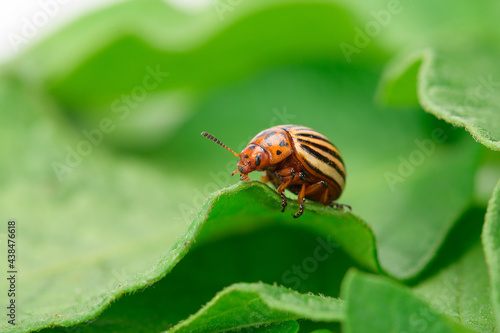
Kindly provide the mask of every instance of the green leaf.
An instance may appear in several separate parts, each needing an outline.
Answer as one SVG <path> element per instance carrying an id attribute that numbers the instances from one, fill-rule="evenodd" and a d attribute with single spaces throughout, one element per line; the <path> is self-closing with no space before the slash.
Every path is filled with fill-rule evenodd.
<path id="1" fill-rule="evenodd" d="M 331 1 L 308 2 L 303 0 L 285 1 L 281 0 L 244 2 L 221 15 L 212 5 L 202 13 L 187 15 L 177 11 L 164 2 L 155 0 L 127 1 L 91 14 L 71 24 L 27 52 L 5 69 L 19 73 L 32 82 L 37 82 L 51 93 L 62 107 L 86 127 L 96 128 L 103 117 L 118 119 L 121 125 L 107 137 L 107 141 L 123 147 L 146 148 L 141 144 L 146 137 L 152 145 L 168 139 L 177 125 L 190 116 L 190 109 L 198 93 L 272 67 L 315 59 L 326 59 L 343 63 L 345 57 L 338 46 L 343 40 L 353 40 L 354 33 L 341 27 L 354 25 L 356 21 L 344 7 Z M 387 57 L 376 45 L 370 45 L 359 58 L 366 62 L 378 64 Z M 269 29 L 278 26 L 287 29 Z M 161 74 L 151 75 L 153 71 Z"/>
<path id="2" fill-rule="evenodd" d="M 480 242 L 480 236 L 484 214 L 484 209 L 470 209 L 463 217 L 448 237 L 447 241 L 432 264 L 429 271 L 433 274 L 422 280 L 413 288 L 416 294 L 425 298 L 433 309 L 478 332 L 494 332 L 496 325 L 491 303 L 491 291 L 487 266 Z"/>
<path id="3" fill-rule="evenodd" d="M 272 323 L 305 318 L 320 321 L 338 321 L 343 319 L 343 303 L 339 299 L 310 295 L 304 295 L 286 288 L 259 283 L 257 284 L 235 284 L 218 293 L 214 298 L 195 314 L 170 330 L 172 332 L 218 332 L 231 329 L 235 330 L 247 327 L 266 325 Z"/>
<path id="4" fill-rule="evenodd" d="M 133 331 L 141 327 L 163 329 L 194 312 L 215 293 L 199 280 L 223 281 L 221 288 L 239 281 L 252 282 L 261 280 L 266 270 L 254 261 L 279 251 L 293 228 L 331 240 L 356 261 L 345 261 L 340 269 L 330 263 L 322 280 L 322 267 L 304 279 L 293 275 L 287 284 L 302 291 L 326 292 L 333 297 L 347 266 L 355 265 L 372 272 L 387 273 L 399 279 L 414 279 L 427 267 L 471 199 L 472 183 L 478 160 L 477 147 L 441 122 L 412 110 L 397 112 L 374 107 L 371 100 L 377 76 L 364 61 L 373 57 L 376 64 L 384 56 L 376 44 L 362 52 L 363 64 L 357 67 L 345 67 L 337 43 L 354 38 L 352 32 L 343 29 L 354 21 L 343 8 L 329 2 L 246 2 L 230 20 L 222 22 L 213 13 L 194 17 L 175 12 L 159 1 L 134 1 L 91 15 L 33 49 L 3 69 L 23 82 L 5 76 L 0 83 L 0 135 L 7 148 L 0 151 L 1 212 L 3 221 L 13 217 L 18 220 L 23 274 L 19 276 L 23 291 L 19 297 L 19 330 L 72 325 L 102 315 L 94 324 L 77 326 L 88 331 Z M 256 132 L 284 121 L 311 126 L 332 139 L 341 151 L 348 168 L 347 187 L 341 201 L 353 205 L 353 214 L 345 214 L 307 201 L 305 214 L 297 221 L 290 216 L 298 207 L 292 198 L 286 214 L 279 213 L 280 201 L 274 190 L 258 182 L 243 183 L 218 191 L 230 183 L 227 166 L 232 156 L 198 136 L 202 130 L 209 130 L 228 143 L 245 145 Z M 231 266 L 214 268 L 214 261 L 204 260 L 197 264 L 205 269 L 191 269 L 169 281 L 179 267 L 196 249 L 237 235 L 243 235 L 211 260 L 230 258 L 240 263 L 243 274 L 233 276 Z M 136 107 L 129 107 L 130 117 L 122 122 L 111 109 L 114 102 L 142 85 L 148 66 L 157 67 L 171 74 Z M 116 129 L 107 134 L 60 180 L 52 164 L 78 158 L 70 151 L 89 146 L 88 137 L 65 119 L 65 112 L 75 116 L 84 130 L 93 132 L 108 115 Z M 288 251 L 266 266 L 282 270 L 266 277 L 266 284 L 286 279 L 282 275 L 314 255 L 314 251 L 293 261 Z M 252 251 L 250 232 L 276 227 L 266 252 Z M 122 133 L 122 147 L 144 147 L 145 154 L 122 155 L 106 146 L 114 134 Z M 172 289 L 182 284 L 184 297 L 179 293 L 148 303 L 149 297 L 161 288 L 162 282 Z M 435 140 L 434 130 L 442 130 L 445 140 Z M 288 27 L 275 35 L 268 26 Z M 195 101 L 192 92 L 201 92 L 204 97 Z M 304 18 L 295 24 L 288 24 L 295 17 Z M 381 252 L 375 246 L 372 226 Z M 165 313 L 166 303 L 175 309 Z M 240 257 L 246 238 L 245 256 Z M 150 285 L 143 293 L 136 292 Z M 5 291 L 5 279 L 0 286 Z"/>
<path id="5" fill-rule="evenodd" d="M 390 279 L 354 271 L 347 275 L 342 287 L 342 298 L 345 299 L 346 317 L 343 327 L 345 333 L 358 332 L 384 332 L 404 332 L 411 333 L 416 332 L 443 333 L 472 332 L 472 331 L 454 322 L 448 318 L 436 312 L 427 304 L 416 296 L 407 288 Z"/>
<path id="6" fill-rule="evenodd" d="M 207 167 L 195 163 L 213 153 L 208 149 L 196 149 L 209 142 L 202 140 L 188 144 L 197 154 L 185 150 L 187 140 L 199 135 L 201 125 L 211 126 L 217 122 L 209 108 L 202 109 L 197 117 L 180 129 L 185 135 L 178 137 L 164 154 L 171 159 L 161 169 L 145 165 L 148 160 L 125 158 L 98 146 L 60 183 L 51 166 L 52 161 L 65 161 L 68 146 L 74 149 L 83 138 L 66 129 L 53 104 L 42 95 L 34 95 L 21 84 L 3 81 L 2 86 L 2 108 L 11 112 L 2 113 L 1 131 L 10 145 L 8 151 L 2 151 L 5 191 L 0 200 L 4 212 L 22 203 L 34 208 L 17 213 L 25 251 L 49 258 L 42 262 L 34 256 L 24 256 L 26 270 L 20 281 L 25 287 L 22 297 L 22 327 L 33 329 L 56 325 L 67 326 L 93 318 L 120 295 L 140 289 L 161 279 L 183 257 L 195 240 L 200 244 L 235 233 L 242 233 L 272 225 L 291 225 L 322 235 L 329 235 L 362 267 L 375 272 L 382 271 L 378 262 L 373 234 L 364 222 L 352 214 L 344 214 L 308 201 L 305 214 L 297 220 L 290 215 L 299 208 L 292 199 L 285 215 L 279 212 L 280 200 L 275 191 L 260 183 L 243 183 L 217 193 L 203 205 L 198 216 L 190 216 L 189 211 L 198 210 L 195 187 L 215 184 L 208 178 L 196 178 L 190 172 L 196 167 Z M 372 108 L 367 98 L 353 98 L 354 93 L 369 96 L 375 81 L 374 77 L 362 74 L 354 81 L 349 70 L 329 67 L 302 67 L 265 75 L 224 91 L 227 113 L 238 107 L 245 113 L 253 111 L 240 104 L 247 94 L 260 93 L 263 103 L 273 96 L 279 100 L 287 96 L 292 110 L 316 106 L 309 116 L 295 114 L 297 120 L 330 134 L 321 123 L 324 119 L 344 119 L 331 129 L 348 165 L 349 178 L 345 201 L 353 205 L 355 213 L 365 217 L 379 234 L 384 268 L 404 278 L 419 273 L 432 257 L 470 197 L 470 183 L 475 166 L 474 147 L 467 144 L 458 147 L 451 139 L 445 144 L 435 144 L 435 152 L 406 179 L 392 190 L 384 176 L 385 171 L 398 172 L 398 155 L 407 156 L 416 149 L 415 138 L 427 139 L 430 135 L 419 113 L 400 114 Z M 248 124 L 249 133 L 254 133 L 262 123 L 257 113 Z M 354 140 L 353 129 L 363 134 L 360 141 Z M 191 167 L 180 171 L 184 157 Z M 299 84 L 292 87 L 285 85 L 291 79 Z M 445 181 L 447 185 L 436 189 L 434 184 Z M 330 105 L 337 105 L 338 111 L 332 114 Z M 38 247 L 40 240 L 51 246 Z M 378 149 L 366 151 L 366 147 L 374 145 Z M 283 88 L 270 91 L 269 85 Z M 229 127 L 220 121 L 217 128 Z M 30 162 L 36 157 L 38 168 Z M 186 232 L 187 223 L 196 218 Z M 448 197 L 449 190 L 458 195 Z M 61 245 L 68 249 L 60 254 Z M 367 117 L 367 123 L 356 121 Z M 241 132 L 233 133 L 241 140 Z M 228 161 L 226 155 L 218 163 Z M 393 137 L 400 137 L 394 146 Z M 261 116 L 268 109 L 262 107 Z M 402 130 L 401 123 L 409 125 Z M 184 146 L 184 152 L 175 153 Z M 386 129 L 381 135 L 380 126 Z M 204 160 L 213 161 L 215 156 Z"/>
<path id="7" fill-rule="evenodd" d="M 489 274 L 491 285 L 491 300 L 493 305 L 494 315 L 498 326 L 500 322 L 500 180 L 496 186 L 492 196 L 489 202 L 482 234 L 482 241 L 487 264 L 488 264 Z"/>
<path id="8" fill-rule="evenodd" d="M 65 145 L 76 147 L 79 141 L 74 136 L 57 128 L 62 127 L 49 118 L 51 110 L 40 95 L 33 99 L 17 82 L 3 80 L 0 86 L 0 98 L 1 108 L 9 111 L 0 114 L 1 133 L 10 144 L 7 150 L 2 150 L 2 173 L 3 190 L 0 201 L 5 220 L 14 217 L 18 221 L 20 242 L 25 253 L 38 254 L 21 257 L 21 266 L 26 268 L 19 277 L 19 284 L 24 288 L 19 297 L 19 328 L 32 330 L 55 325 L 67 326 L 93 318 L 120 295 L 143 288 L 162 278 L 187 252 L 195 240 L 200 243 L 204 240 L 275 224 L 291 224 L 331 237 L 364 267 L 373 271 L 379 271 L 373 235 L 365 223 L 351 214 L 346 214 L 318 204 L 309 203 L 307 214 L 297 222 L 290 213 L 298 209 L 296 202 L 290 202 L 288 213 L 282 215 L 279 210 L 281 200 L 274 190 L 259 182 L 242 183 L 216 193 L 202 207 L 193 223 L 187 226 L 180 215 L 180 205 L 191 200 L 188 189 L 193 185 L 185 179 L 162 177 L 159 172 L 140 163 L 95 151 L 84 159 L 60 182 L 51 165 L 52 161 L 65 161 Z M 12 211 L 21 203 L 32 209 Z M 29 162 L 37 155 L 36 166 Z M 5 288 L 7 281 L 3 279 L 1 287 Z M 204 232 L 197 237 L 204 225 Z M 164 223 L 166 215 L 170 223 Z"/>
<path id="9" fill-rule="evenodd" d="M 496 326 L 491 307 L 490 298 L 490 289 L 486 265 L 480 244 L 477 242 L 465 255 L 456 262 L 445 268 L 435 276 L 419 284 L 416 288 L 416 293 L 424 297 L 435 310 L 478 332 L 493 332 Z"/>
<path id="10" fill-rule="evenodd" d="M 500 98 L 498 92 L 500 85 L 500 72 L 497 65 L 497 60 L 500 54 L 500 50 L 495 35 L 480 32 L 474 33 L 464 33 L 460 41 L 444 37 L 440 46 L 432 46 L 401 56 L 387 69 L 381 82 L 380 95 L 383 100 L 391 104 L 412 104 L 416 99 L 425 110 L 454 125 L 464 127 L 479 142 L 492 150 L 500 150 Z M 412 86 L 412 81 L 417 83 Z"/>
<path id="11" fill-rule="evenodd" d="M 394 111 L 373 106 L 371 99 L 378 76 L 354 71 L 349 68 L 325 63 L 312 65 L 280 68 L 223 89 L 201 106 L 196 116 L 179 129 L 179 136 L 164 146 L 167 156 L 177 156 L 172 164 L 162 149 L 158 164 L 190 170 L 200 178 L 199 192 L 205 192 L 204 186 L 229 183 L 228 173 L 236 168 L 226 150 L 208 147 L 212 144 L 204 141 L 194 141 L 190 138 L 203 130 L 209 131 L 235 150 L 242 149 L 256 132 L 282 121 L 307 125 L 329 137 L 340 150 L 347 167 L 347 186 L 339 201 L 352 205 L 354 214 L 361 216 L 373 228 L 377 241 L 381 266 L 390 274 L 400 279 L 412 279 L 424 269 L 440 247 L 447 234 L 472 201 L 473 178 L 478 162 L 480 145 L 475 144 L 458 130 L 431 116 L 410 110 Z M 191 163 L 193 150 L 200 161 L 211 161 L 200 174 L 198 165 Z M 245 118 L 243 130 L 232 114 L 237 109 L 239 114 L 252 115 Z M 234 123 L 230 126 L 214 118 L 214 114 L 223 114 Z M 253 100 L 251 104 L 240 101 Z M 188 145 L 192 150 L 185 150 Z"/>
<path id="12" fill-rule="evenodd" d="M 216 293 L 237 281 L 255 282 L 261 281 L 270 285 L 277 284 L 292 288 L 302 293 L 324 294 L 334 297 L 338 297 L 342 278 L 346 271 L 355 264 L 342 250 L 337 244 L 328 245 L 330 237 L 312 232 L 296 227 L 294 223 L 274 224 L 270 221 L 268 227 L 253 229 L 250 225 L 239 233 L 205 242 L 197 241 L 189 252 L 172 270 L 169 274 L 149 288 L 124 296 L 117 300 L 90 324 L 84 323 L 70 328 L 71 331 L 91 333 L 116 331 L 125 333 L 143 330 L 158 332 L 175 325 L 200 309 L 201 305 L 207 303 Z M 324 323 L 300 320 L 300 325 L 306 332 L 321 328 L 326 328 L 339 333 L 339 323 Z M 44 333 L 55 332 L 48 328 Z M 204 227 L 200 235 L 204 233 Z"/>
<path id="13" fill-rule="evenodd" d="M 499 8 L 497 3 L 488 0 L 464 1 L 443 0 L 439 1 L 426 0 L 416 1 L 396 1 L 374 0 L 370 1 L 356 0 L 343 0 L 349 8 L 360 20 L 356 27 L 344 27 L 348 29 L 358 28 L 358 46 L 363 53 L 362 44 L 366 43 L 362 36 L 362 32 L 366 35 L 368 42 L 381 45 L 392 52 L 399 52 L 403 49 L 413 45 L 426 43 L 443 30 L 447 29 L 455 32 L 454 39 L 462 39 L 462 33 L 472 27 L 484 27 L 485 29 L 496 30 Z M 350 42 L 355 46 L 356 42 L 352 39 Z M 448 43 L 452 39 L 442 41 Z"/>
<path id="14" fill-rule="evenodd" d="M 17 294 L 18 310 L 18 321 L 16 328 L 20 330 L 35 330 L 52 325 L 68 325 L 93 318 L 121 294 L 146 286 L 163 276 L 188 249 L 180 237 L 187 227 L 184 221 L 173 217 L 181 200 L 189 200 L 190 194 L 185 190 L 191 183 L 185 179 L 165 177 L 157 170 L 127 158 L 112 157 L 97 148 L 78 162 L 76 156 L 71 157 L 73 164 L 68 174 L 58 175 L 53 166 L 54 162 L 65 164 L 68 153 L 67 146 L 74 150 L 82 140 L 65 130 L 61 120 L 54 116 L 54 107 L 44 96 L 25 89 L 18 81 L 2 79 L 0 85 L 0 124 L 2 140 L 9 143 L 0 151 L 2 189 L 0 200 L 2 220 L 16 219 L 18 229 L 18 251 L 25 254 L 18 257 L 19 272 L 18 283 L 22 291 Z M 155 259 L 167 253 L 165 261 L 154 264 Z M 0 330 L 7 331 L 6 321 L 1 321 Z M 164 223 L 164 216 L 172 216 L 170 223 Z M 6 280 L 2 278 L 1 287 L 6 289 Z M 178 188 L 174 193 L 167 189 Z"/>
<path id="15" fill-rule="evenodd" d="M 274 324 L 271 324 L 267 326 L 254 327 L 252 328 L 252 332 L 263 333 L 296 333 L 298 332 L 300 327 L 297 321 L 287 321 L 285 322 L 278 323 Z"/>

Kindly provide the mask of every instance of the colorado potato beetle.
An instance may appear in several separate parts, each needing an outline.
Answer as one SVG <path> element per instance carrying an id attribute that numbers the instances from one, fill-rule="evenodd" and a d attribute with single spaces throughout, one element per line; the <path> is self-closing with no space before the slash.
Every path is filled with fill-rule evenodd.
<path id="1" fill-rule="evenodd" d="M 271 182 L 276 188 L 282 200 L 282 213 L 287 205 L 287 199 L 283 192 L 287 189 L 298 195 L 299 210 L 293 216 L 297 218 L 301 216 L 304 210 L 304 200 L 309 199 L 333 207 L 342 209 L 346 207 L 350 210 L 350 206 L 332 202 L 339 198 L 345 186 L 346 171 L 342 157 L 336 147 L 323 135 L 308 127 L 293 125 L 282 125 L 267 129 L 257 134 L 239 154 L 229 148 L 211 134 L 203 132 L 202 135 L 215 142 L 239 157 L 237 168 L 232 174 L 239 172 L 241 181 L 250 181 L 248 174 L 253 171 L 265 171 L 261 178 L 263 182 Z"/>

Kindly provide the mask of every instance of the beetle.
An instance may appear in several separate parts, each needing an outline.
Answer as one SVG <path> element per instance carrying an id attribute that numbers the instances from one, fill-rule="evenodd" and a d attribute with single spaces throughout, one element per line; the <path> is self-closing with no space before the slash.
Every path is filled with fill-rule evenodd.
<path id="1" fill-rule="evenodd" d="M 204 132 L 200 133 L 233 153 L 238 159 L 237 168 L 232 174 L 240 173 L 240 180 L 249 181 L 248 173 L 255 171 L 265 171 L 261 178 L 264 183 L 271 182 L 275 187 L 282 200 L 281 206 L 284 213 L 287 204 L 287 200 L 283 190 L 287 189 L 298 195 L 299 210 L 293 215 L 296 219 L 304 213 L 304 200 L 309 199 L 339 209 L 352 208 L 348 205 L 335 203 L 333 201 L 339 198 L 345 187 L 346 171 L 343 160 L 338 150 L 325 136 L 310 128 L 296 125 L 281 125 L 264 130 L 257 134 L 239 154 L 229 148 L 211 134 Z"/>

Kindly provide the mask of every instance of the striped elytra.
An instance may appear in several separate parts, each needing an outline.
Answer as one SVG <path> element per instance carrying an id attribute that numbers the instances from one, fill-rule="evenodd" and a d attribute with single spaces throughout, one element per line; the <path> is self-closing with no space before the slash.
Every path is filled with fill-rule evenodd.
<path id="1" fill-rule="evenodd" d="M 240 158 L 237 164 L 237 168 L 232 174 L 240 172 L 241 180 L 249 181 L 248 173 L 255 171 L 263 171 L 262 180 L 266 182 L 271 182 L 276 188 L 282 200 L 282 213 L 288 204 L 284 192 L 285 188 L 298 195 L 299 210 L 293 217 L 298 217 L 302 215 L 304 208 L 304 198 L 340 209 L 351 207 L 333 202 L 339 198 L 345 187 L 346 172 L 343 160 L 337 148 L 323 135 L 308 127 L 293 125 L 282 125 L 267 129 L 257 134 L 240 154 L 235 153 L 210 134 L 203 131 L 202 135 L 214 141 L 230 151 L 236 156 Z"/>

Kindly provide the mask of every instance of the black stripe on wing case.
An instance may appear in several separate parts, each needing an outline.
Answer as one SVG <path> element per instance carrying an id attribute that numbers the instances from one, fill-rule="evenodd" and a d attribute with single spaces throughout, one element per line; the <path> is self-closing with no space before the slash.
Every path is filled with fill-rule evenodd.
<path id="1" fill-rule="evenodd" d="M 316 139 L 321 140 L 330 144 L 334 147 L 336 148 L 336 146 L 329 141 L 329 140 L 324 137 L 309 133 L 297 132 L 292 134 L 294 134 L 294 135 L 307 138 L 312 138 Z"/>
<path id="2" fill-rule="evenodd" d="M 310 141 L 304 139 L 298 138 L 298 141 L 313 146 L 322 150 L 327 153 L 328 153 L 337 159 L 343 164 L 344 164 L 342 157 L 336 152 L 323 145 Z M 328 142 L 328 143 L 332 144 L 329 142 Z"/>
<path id="3" fill-rule="evenodd" d="M 308 153 L 315 158 L 321 161 L 334 168 L 340 175 L 344 180 L 345 182 L 345 175 L 344 173 L 335 162 L 331 160 L 325 156 L 316 151 L 310 147 L 304 144 L 299 145 Z"/>
<path id="4" fill-rule="evenodd" d="M 305 162 L 309 168 L 313 170 L 317 173 L 321 175 L 322 175 L 327 178 L 334 183 L 337 187 L 339 191 L 339 193 L 342 192 L 342 188 L 336 180 L 331 177 L 327 175 L 325 175 L 318 169 L 312 165 L 306 160 L 305 161 Z"/>

